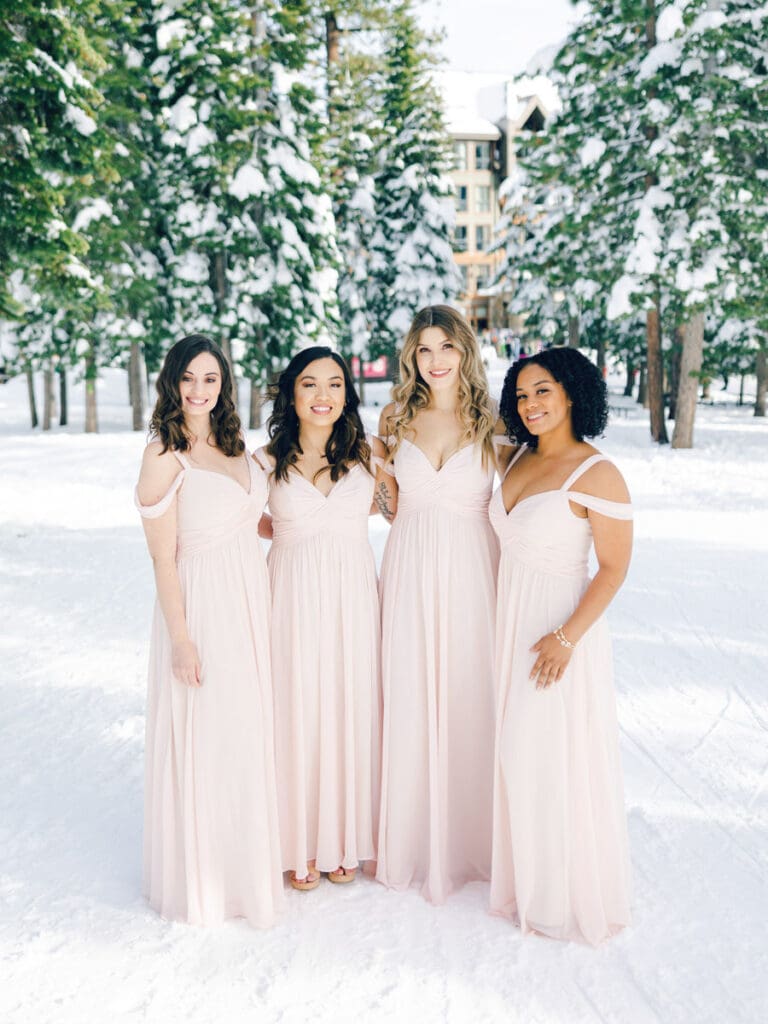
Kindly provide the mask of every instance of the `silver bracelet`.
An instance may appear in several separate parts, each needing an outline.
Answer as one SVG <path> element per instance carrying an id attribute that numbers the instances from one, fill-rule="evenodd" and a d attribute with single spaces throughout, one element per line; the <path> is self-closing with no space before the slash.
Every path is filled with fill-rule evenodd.
<path id="1" fill-rule="evenodd" d="M 572 650 L 576 648 L 576 644 L 568 640 L 563 631 L 563 626 L 561 624 L 552 632 L 562 647 Z"/>

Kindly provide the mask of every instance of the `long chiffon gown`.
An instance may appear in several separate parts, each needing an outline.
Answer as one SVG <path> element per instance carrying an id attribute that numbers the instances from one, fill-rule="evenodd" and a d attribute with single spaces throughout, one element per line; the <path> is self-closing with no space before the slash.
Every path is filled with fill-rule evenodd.
<path id="1" fill-rule="evenodd" d="M 273 539 L 268 559 L 273 599 L 272 647 L 282 867 L 304 877 L 308 862 L 315 861 L 319 872 L 356 868 L 361 861 L 375 861 L 380 781 L 381 709 L 379 662 L 379 611 L 375 562 L 368 538 L 368 520 L 375 480 L 365 467 L 356 464 L 334 484 L 326 497 L 302 475 L 292 472 L 287 482 L 270 477 L 269 509 L 273 517 Z M 262 447 L 256 454 L 261 465 L 271 470 L 274 462 Z"/>
<path id="2" fill-rule="evenodd" d="M 425 898 L 438 904 L 466 881 L 489 879 L 491 851 L 494 712 L 493 657 L 496 574 L 499 548 L 487 515 L 494 471 L 492 460 L 485 468 L 477 444 L 458 449 L 437 471 L 420 448 L 405 438 L 394 455 L 394 473 L 399 487 L 398 512 L 386 544 L 381 573 L 382 623 L 382 673 L 384 708 L 382 792 L 377 879 L 397 890 L 418 883 Z"/>
<path id="3" fill-rule="evenodd" d="M 201 687 L 190 687 L 173 678 L 170 638 L 159 603 L 155 606 L 150 654 L 145 763 L 144 889 L 150 905 L 166 918 L 209 926 L 233 917 L 243 917 L 257 927 L 272 925 L 283 899 L 278 833 L 269 639 L 270 605 L 268 573 L 257 529 L 267 496 L 267 479 L 249 456 L 250 492 L 225 474 L 194 466 L 183 454 L 175 453 L 183 468 L 162 500 L 153 506 L 137 506 L 143 517 L 160 517 L 177 500 L 177 565 L 188 629 L 201 661 Z"/>
<path id="4" fill-rule="evenodd" d="M 587 560 L 592 541 L 591 522 L 572 513 L 570 500 L 602 515 L 630 520 L 632 507 L 570 490 L 582 474 L 606 456 L 597 454 L 587 458 L 559 488 L 523 498 L 506 514 L 500 487 L 491 500 L 490 516 L 502 546 L 498 586 L 497 651 L 498 705 L 491 910 L 515 919 L 524 931 L 597 944 L 630 922 L 630 873 L 610 641 L 605 620 L 600 618 L 579 642 L 560 681 L 538 691 L 529 676 L 535 657 L 530 646 L 570 617 L 589 582 Z"/>

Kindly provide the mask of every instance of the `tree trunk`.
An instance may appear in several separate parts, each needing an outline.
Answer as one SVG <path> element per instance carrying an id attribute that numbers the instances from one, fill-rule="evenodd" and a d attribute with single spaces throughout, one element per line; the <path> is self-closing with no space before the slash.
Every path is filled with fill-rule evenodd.
<path id="1" fill-rule="evenodd" d="M 738 406 L 742 407 L 744 403 L 744 396 L 745 374 L 741 372 L 740 377 Z"/>
<path id="2" fill-rule="evenodd" d="M 766 417 L 766 394 L 768 379 L 768 354 L 765 347 L 761 344 L 757 352 L 755 373 L 756 371 L 757 385 L 754 413 L 756 417 Z"/>
<path id="3" fill-rule="evenodd" d="M 25 372 L 27 381 L 27 386 L 29 405 L 31 426 L 34 430 L 39 424 L 35 395 L 34 386 L 34 375 L 31 368 L 27 368 Z"/>
<path id="4" fill-rule="evenodd" d="M 628 360 L 626 364 L 626 381 L 623 393 L 624 397 L 631 397 L 634 389 L 635 368 L 631 360 Z"/>
<path id="5" fill-rule="evenodd" d="M 52 422 L 56 414 L 56 396 L 54 380 L 54 372 L 49 364 L 43 371 L 43 384 L 44 388 L 43 401 L 43 408 L 42 429 L 46 431 L 51 429 Z"/>
<path id="6" fill-rule="evenodd" d="M 640 368 L 638 386 L 637 403 L 644 407 L 647 407 L 647 370 L 646 365 L 644 362 Z"/>
<path id="7" fill-rule="evenodd" d="M 128 372 L 129 376 L 129 388 L 132 410 L 132 430 L 139 431 L 144 429 L 144 418 L 145 414 L 143 382 L 142 357 L 142 351 L 140 343 L 135 339 L 131 341 Z"/>
<path id="8" fill-rule="evenodd" d="M 85 360 L 85 433 L 98 433 L 96 382 L 97 373 L 94 354 L 91 348 Z"/>
<path id="9" fill-rule="evenodd" d="M 650 412 L 650 427 L 652 439 L 659 444 L 668 444 L 664 413 L 663 372 L 663 360 L 658 303 L 647 311 L 646 321 L 648 405 Z"/>
<path id="10" fill-rule="evenodd" d="M 676 418 L 677 397 L 678 393 L 680 378 L 681 362 L 684 338 L 684 330 L 682 325 L 676 325 L 674 333 L 674 341 L 670 363 L 669 384 L 669 407 L 668 418 L 672 420 Z"/>
<path id="11" fill-rule="evenodd" d="M 569 315 L 567 324 L 568 340 L 568 347 L 578 347 L 580 338 L 580 325 L 578 316 L 573 316 Z"/>
<path id="12" fill-rule="evenodd" d="M 66 368 L 60 363 L 57 369 L 59 377 L 59 425 L 64 426 L 68 424 L 68 392 Z"/>
<path id="13" fill-rule="evenodd" d="M 259 429 L 262 425 L 262 406 L 263 406 L 261 389 L 256 381 L 250 381 L 250 388 L 249 430 Z"/>
<path id="14" fill-rule="evenodd" d="M 606 365 L 606 347 L 605 338 L 601 336 L 598 340 L 596 348 L 596 362 L 599 369 L 604 372 Z"/>
<path id="15" fill-rule="evenodd" d="M 702 365 L 704 338 L 704 311 L 692 315 L 684 328 L 684 335 L 676 409 L 676 417 L 671 446 L 676 449 L 693 448 L 693 433 L 699 382 L 699 374 Z"/>

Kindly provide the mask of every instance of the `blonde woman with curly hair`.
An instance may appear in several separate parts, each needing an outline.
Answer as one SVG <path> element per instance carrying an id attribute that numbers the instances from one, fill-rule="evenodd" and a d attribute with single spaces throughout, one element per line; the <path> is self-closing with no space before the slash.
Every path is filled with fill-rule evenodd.
<path id="1" fill-rule="evenodd" d="M 389 887 L 400 890 L 417 883 L 426 899 L 437 904 L 466 882 L 490 877 L 494 727 L 493 667 L 495 598 L 498 546 L 487 515 L 495 469 L 493 438 L 496 419 L 477 342 L 468 324 L 455 309 L 440 305 L 423 308 L 414 318 L 400 355 L 400 381 L 381 417 L 380 434 L 388 445 L 387 478 L 379 475 L 376 494 L 380 510 L 394 522 L 387 542 L 381 572 L 383 697 L 384 701 L 382 797 L 377 878 Z"/>

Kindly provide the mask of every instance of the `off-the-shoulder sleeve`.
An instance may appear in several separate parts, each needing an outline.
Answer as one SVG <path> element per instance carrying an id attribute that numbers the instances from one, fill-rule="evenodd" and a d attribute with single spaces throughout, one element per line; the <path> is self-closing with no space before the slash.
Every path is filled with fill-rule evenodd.
<path id="1" fill-rule="evenodd" d="M 567 498 L 586 508 L 608 517 L 621 520 L 633 520 L 633 508 L 631 503 L 619 502 L 601 498 L 577 491 L 566 491 Z"/>
<path id="2" fill-rule="evenodd" d="M 186 474 L 186 469 L 183 469 L 174 479 L 165 495 L 156 503 L 152 505 L 142 505 L 139 499 L 138 492 L 138 486 L 134 492 L 134 502 L 137 509 L 142 518 L 152 519 L 161 517 L 169 508 Z"/>

